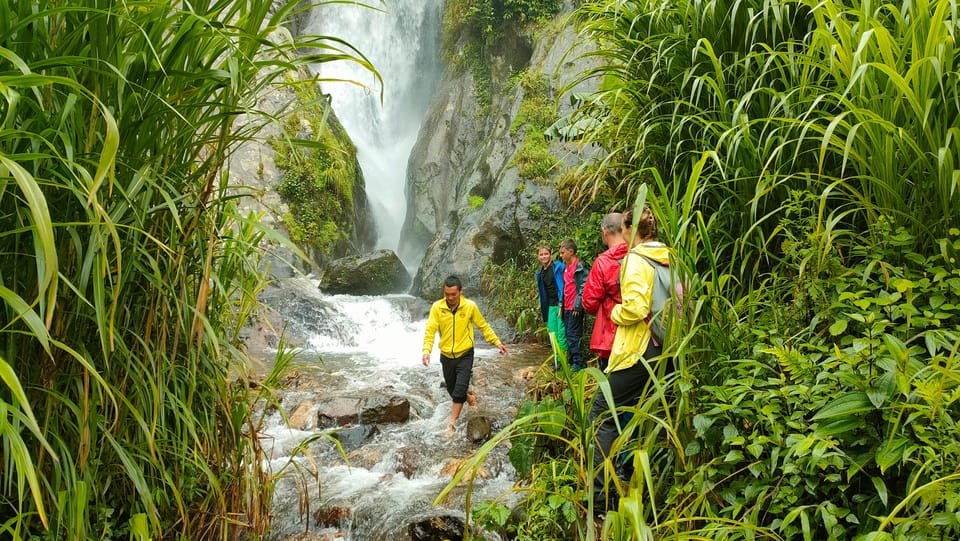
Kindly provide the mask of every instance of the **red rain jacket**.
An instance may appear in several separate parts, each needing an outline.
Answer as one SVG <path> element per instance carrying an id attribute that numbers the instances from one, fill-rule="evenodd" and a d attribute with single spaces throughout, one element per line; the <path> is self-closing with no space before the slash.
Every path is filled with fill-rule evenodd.
<path id="1" fill-rule="evenodd" d="M 621 303 L 620 285 L 619 280 L 621 262 L 628 251 L 626 243 L 621 243 L 599 254 L 593 264 L 585 284 L 582 296 L 582 304 L 585 311 L 597 315 L 590 341 L 590 349 L 601 357 L 609 357 L 617 327 L 610 319 L 610 314 L 614 306 Z"/>

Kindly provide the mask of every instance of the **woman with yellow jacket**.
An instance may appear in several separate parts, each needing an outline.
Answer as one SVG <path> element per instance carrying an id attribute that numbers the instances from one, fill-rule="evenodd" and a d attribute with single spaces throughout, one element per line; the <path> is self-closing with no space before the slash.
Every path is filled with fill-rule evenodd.
<path id="1" fill-rule="evenodd" d="M 453 402 L 448 429 L 453 431 L 465 401 L 474 407 L 476 401 L 475 395 L 468 393 L 474 358 L 474 326 L 480 329 L 486 341 L 497 347 L 502 355 L 507 354 L 507 350 L 480 312 L 476 304 L 462 296 L 462 283 L 458 276 L 450 275 L 444 281 L 443 286 L 444 298 L 435 302 L 431 307 L 425 331 L 422 360 L 423 366 L 428 366 L 435 337 L 438 331 L 440 335 L 439 346 L 441 364 L 445 387 Z"/>
<path id="2" fill-rule="evenodd" d="M 624 215 L 625 232 L 631 248 L 623 263 L 621 286 L 622 303 L 614 306 L 611 313 L 611 320 L 617 327 L 606 371 L 613 401 L 612 405 L 607 403 L 602 392 L 596 395 L 589 417 L 591 423 L 600 417 L 605 416 L 597 430 L 596 440 L 598 447 L 594 454 L 595 471 L 599 472 L 602 464 L 618 434 L 617 424 L 610 412 L 621 406 L 633 406 L 637 404 L 648 378 L 648 369 L 640 359 L 651 361 L 662 353 L 662 346 L 654 341 L 648 324 L 652 302 L 655 270 L 647 258 L 669 265 L 669 249 L 663 244 L 656 241 L 657 231 L 656 220 L 649 208 L 644 207 L 634 233 L 628 230 L 631 225 L 629 213 Z M 603 474 L 596 474 L 594 482 L 594 509 L 596 513 L 603 513 L 608 509 L 616 506 L 616 493 L 606 495 L 606 485 Z"/>

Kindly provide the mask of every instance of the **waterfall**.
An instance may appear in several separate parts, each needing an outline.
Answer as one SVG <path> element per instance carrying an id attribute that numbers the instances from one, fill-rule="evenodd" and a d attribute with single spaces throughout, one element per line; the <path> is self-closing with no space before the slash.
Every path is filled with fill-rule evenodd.
<path id="1" fill-rule="evenodd" d="M 512 423 L 524 398 L 526 374 L 546 357 L 542 346 L 513 345 L 505 358 L 478 335 L 471 390 L 475 390 L 480 402 L 466 408 L 455 431 L 447 430 L 452 401 L 443 386 L 437 346 L 427 367 L 421 361 L 429 302 L 408 295 L 366 296 L 325 295 L 302 276 L 274 282 L 263 297 L 284 320 L 285 336 L 299 351 L 283 390 L 275 397 L 280 403 L 260 411 L 264 422 L 260 431 L 263 453 L 276 482 L 268 541 L 301 540 L 309 529 L 312 539 L 336 538 L 351 541 L 435 538 L 412 534 L 421 522 L 461 524 L 467 519 L 466 490 L 460 486 L 436 506 L 434 502 L 460 464 L 488 437 Z M 343 38 L 366 56 L 383 77 L 383 99 L 375 77 L 353 62 L 331 62 L 315 68 L 322 79 L 356 81 L 321 83 L 339 119 L 354 142 L 365 179 L 368 204 L 380 232 L 376 247 L 397 251 L 406 211 L 405 190 L 407 162 L 440 77 L 439 40 L 442 0 L 393 0 L 374 4 L 382 10 L 332 2 L 313 8 L 301 32 Z M 493 448 L 471 487 L 473 502 L 496 499 L 510 503 L 515 474 L 506 445 Z M 381 398 L 389 404 L 407 405 L 406 416 L 399 419 L 359 415 L 369 403 L 381 404 Z M 499 535 L 488 531 L 483 539 L 499 541 Z M 468 429 L 472 421 L 480 429 Z"/>
<path id="2" fill-rule="evenodd" d="M 317 68 L 321 78 L 354 81 L 365 86 L 341 82 L 324 83 L 323 91 L 331 95 L 334 110 L 358 149 L 358 159 L 365 178 L 369 209 L 373 215 L 379 234 L 376 247 L 397 251 L 406 210 L 405 189 L 407 161 L 440 75 L 439 40 L 442 0 L 394 0 L 380 4 L 381 9 L 343 4 L 335 4 L 313 9 L 306 24 L 305 33 L 331 35 L 343 38 L 363 53 L 379 72 L 383 81 L 383 103 L 380 102 L 380 86 L 373 74 L 353 62 L 331 62 Z"/>

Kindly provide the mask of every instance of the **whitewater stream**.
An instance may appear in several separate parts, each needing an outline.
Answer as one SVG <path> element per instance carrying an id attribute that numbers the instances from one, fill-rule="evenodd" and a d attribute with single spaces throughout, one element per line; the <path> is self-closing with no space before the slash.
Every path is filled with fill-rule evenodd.
<path id="1" fill-rule="evenodd" d="M 418 531 L 414 525 L 437 518 L 447 522 L 466 519 L 464 486 L 439 505 L 433 503 L 460 465 L 485 439 L 473 439 L 476 422 L 485 438 L 509 425 L 524 400 L 528 376 L 546 357 L 546 349 L 535 345 L 508 345 L 510 353 L 504 357 L 479 336 L 472 388 L 480 398 L 476 408 L 465 407 L 454 434 L 446 429 L 451 402 L 442 385 L 437 349 L 428 368 L 420 360 L 428 302 L 408 295 L 372 296 L 326 296 L 318 291 L 315 282 L 295 278 L 282 284 L 283 292 L 271 302 L 284 314 L 290 333 L 306 337 L 306 343 L 297 358 L 281 400 L 289 421 L 289 427 L 278 411 L 269 413 L 262 440 L 273 472 L 281 474 L 273 504 L 273 530 L 268 539 L 422 540 L 442 538 Z M 515 479 L 515 472 L 507 457 L 507 446 L 500 446 L 489 456 L 474 486 L 473 502 L 507 496 Z M 409 404 L 409 418 L 399 422 L 330 422 L 353 405 L 369 403 Z M 322 437 L 307 445 L 305 454 L 294 452 L 305 440 L 318 435 L 334 435 L 341 443 L 343 454 L 330 438 Z M 486 539 L 500 539 L 494 534 L 487 534 Z M 302 537 L 306 531 L 317 537 Z"/>
<path id="2" fill-rule="evenodd" d="M 429 302 L 407 295 L 363 297 L 323 295 L 315 282 L 301 277 L 276 283 L 265 295 L 301 347 L 280 400 L 286 418 L 278 411 L 268 411 L 262 441 L 272 473 L 279 477 L 274 497 L 271 540 L 317 541 L 322 540 L 373 541 L 459 539 L 455 526 L 465 520 L 465 487 L 457 487 L 446 500 L 435 505 L 434 500 L 449 483 L 459 464 L 488 438 L 512 422 L 525 396 L 526 376 L 546 358 L 545 347 L 508 345 L 511 354 L 503 357 L 478 334 L 472 390 L 479 396 L 477 408 L 466 406 L 455 433 L 447 431 L 451 400 L 441 385 L 440 362 L 435 349 L 430 367 L 421 364 L 421 350 Z M 365 178 L 367 197 L 380 234 L 376 247 L 397 251 L 407 205 L 404 194 L 408 158 L 443 71 L 438 57 L 442 0 L 395 0 L 377 5 L 380 11 L 334 3 L 312 10 L 303 33 L 333 35 L 347 40 L 366 55 L 382 76 L 383 89 L 372 75 L 351 62 L 328 63 L 315 68 L 322 79 L 349 80 L 360 84 L 322 83 L 322 90 L 330 95 L 333 108 L 358 149 L 358 159 Z M 472 502 L 507 496 L 516 476 L 503 445 L 492 451 L 473 487 Z M 501 338 L 510 338 L 509 329 L 494 325 Z M 414 274 L 419 260 L 403 261 Z M 423 524 L 442 527 L 433 532 Z M 486 539 L 500 539 L 489 532 Z"/>

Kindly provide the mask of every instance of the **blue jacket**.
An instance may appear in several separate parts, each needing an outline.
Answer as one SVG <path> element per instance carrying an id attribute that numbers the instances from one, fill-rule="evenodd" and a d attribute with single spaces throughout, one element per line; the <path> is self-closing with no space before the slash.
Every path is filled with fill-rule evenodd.
<path id="1" fill-rule="evenodd" d="M 546 293 L 545 286 L 543 282 L 542 274 L 543 268 L 535 272 L 535 277 L 538 287 L 538 291 L 540 303 L 541 313 L 544 323 L 548 320 L 549 299 L 546 298 Z M 563 273 L 565 265 L 561 262 L 555 260 L 552 264 L 552 269 L 558 290 L 558 302 L 562 307 L 564 282 L 563 279 Z"/>

